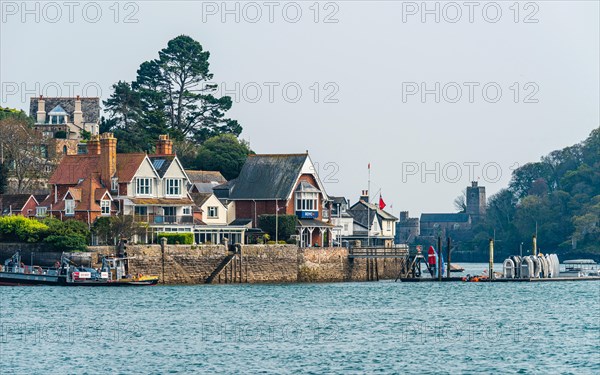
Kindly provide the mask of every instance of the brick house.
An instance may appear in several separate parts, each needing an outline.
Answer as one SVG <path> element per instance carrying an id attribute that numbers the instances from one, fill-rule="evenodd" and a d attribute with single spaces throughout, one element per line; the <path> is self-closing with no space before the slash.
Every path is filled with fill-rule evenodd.
<path id="1" fill-rule="evenodd" d="M 297 216 L 296 230 L 299 237 L 300 246 L 304 247 L 313 246 L 331 246 L 333 225 L 323 220 L 324 206 L 328 210 L 329 199 L 308 153 L 302 154 L 285 154 L 249 155 L 238 177 L 224 185 L 227 189 L 227 200 L 233 201 L 237 220 L 250 219 L 252 227 L 257 228 L 259 215 L 268 214 L 275 214 L 278 207 L 278 213 Z"/>
<path id="2" fill-rule="evenodd" d="M 35 216 L 37 206 L 40 200 L 44 199 L 46 195 L 17 194 L 4 194 L 0 196 L 0 215 L 3 216 L 19 215 L 29 217 Z"/>

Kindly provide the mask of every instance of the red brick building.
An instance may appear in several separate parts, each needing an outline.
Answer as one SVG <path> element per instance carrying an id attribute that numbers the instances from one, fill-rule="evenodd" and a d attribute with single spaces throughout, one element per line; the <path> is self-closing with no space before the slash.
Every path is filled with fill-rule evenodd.
<path id="1" fill-rule="evenodd" d="M 250 155 L 243 167 L 238 178 L 228 183 L 229 190 L 228 199 L 235 203 L 236 220 L 247 219 L 252 220 L 252 226 L 257 228 L 259 216 L 265 214 L 275 214 L 278 206 L 278 214 L 296 215 L 298 219 L 296 228 L 300 241 L 300 246 L 331 246 L 333 225 L 323 220 L 323 214 L 328 208 L 328 197 L 308 153 L 298 154 Z"/>

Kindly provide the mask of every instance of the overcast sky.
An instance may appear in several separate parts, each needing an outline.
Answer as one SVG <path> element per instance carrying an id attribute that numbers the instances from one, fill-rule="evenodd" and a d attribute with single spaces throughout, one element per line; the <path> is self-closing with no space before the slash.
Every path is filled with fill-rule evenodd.
<path id="1" fill-rule="evenodd" d="M 111 85 L 119 80 L 132 81 L 140 63 L 155 57 L 171 38 L 184 33 L 198 40 L 208 52 L 215 83 L 226 83 L 222 93 L 234 96 L 234 105 L 229 114 L 244 126 L 243 136 L 257 153 L 295 153 L 309 150 L 330 195 L 346 195 L 353 203 L 368 183 L 367 164 L 371 163 L 371 192 L 380 191 L 393 214 L 408 209 L 413 217 L 423 212 L 453 212 L 452 201 L 474 178 L 487 187 L 488 197 L 507 185 L 512 167 L 536 160 L 550 151 L 582 141 L 599 123 L 599 1 L 562 1 L 512 2 L 428 2 L 425 13 L 421 2 L 369 1 L 299 2 L 228 2 L 224 10 L 224 2 L 174 1 L 100 2 L 51 3 L 37 2 L 2 1 L 0 76 L 2 95 L 0 105 L 27 109 L 30 95 L 66 96 L 75 94 L 108 97 Z"/>

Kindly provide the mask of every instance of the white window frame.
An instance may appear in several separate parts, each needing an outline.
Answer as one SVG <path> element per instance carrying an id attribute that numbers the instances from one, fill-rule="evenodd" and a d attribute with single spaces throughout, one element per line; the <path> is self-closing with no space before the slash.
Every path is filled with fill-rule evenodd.
<path id="1" fill-rule="evenodd" d="M 187 216 L 192 215 L 192 211 L 191 206 L 186 206 L 182 207 L 182 215 L 183 215 Z"/>
<path id="2" fill-rule="evenodd" d="M 181 179 L 178 179 L 170 178 L 165 180 L 165 195 L 170 196 L 180 196 L 181 194 Z"/>
<path id="3" fill-rule="evenodd" d="M 118 180 L 118 178 L 114 177 L 111 180 L 111 191 L 116 192 L 118 193 L 119 189 Z"/>
<path id="4" fill-rule="evenodd" d="M 100 203 L 101 209 L 101 214 L 104 216 L 110 216 L 111 202 L 110 200 L 101 200 L 101 205 Z"/>
<path id="5" fill-rule="evenodd" d="M 47 207 L 41 206 L 40 207 L 36 207 L 36 217 L 43 217 L 47 216 Z"/>
<path id="6" fill-rule="evenodd" d="M 68 199 L 66 200 L 65 201 L 65 215 L 74 215 L 75 213 L 75 201 L 72 199 Z"/>
<path id="7" fill-rule="evenodd" d="M 313 211 L 318 212 L 318 202 L 319 192 L 297 192 L 296 195 L 296 211 Z"/>
<path id="8" fill-rule="evenodd" d="M 207 218 L 218 218 L 218 207 L 216 206 L 211 206 L 207 207 Z"/>
<path id="9" fill-rule="evenodd" d="M 145 196 L 152 195 L 153 178 L 142 177 L 139 177 L 137 178 L 136 179 L 136 195 L 147 195 Z"/>

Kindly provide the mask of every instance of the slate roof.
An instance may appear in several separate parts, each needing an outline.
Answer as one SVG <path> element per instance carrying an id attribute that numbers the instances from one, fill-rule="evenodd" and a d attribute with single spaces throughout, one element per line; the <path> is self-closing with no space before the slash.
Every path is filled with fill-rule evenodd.
<path id="1" fill-rule="evenodd" d="M 308 153 L 302 154 L 291 154 L 249 155 L 238 177 L 230 190 L 229 199 L 234 200 L 241 200 L 254 199 L 263 200 L 286 199 L 290 194 L 308 156 Z"/>
<path id="2" fill-rule="evenodd" d="M 31 194 L 4 194 L 0 196 L 0 213 L 3 215 L 7 214 L 11 211 L 21 211 L 27 202 L 31 198 Z"/>
<path id="3" fill-rule="evenodd" d="M 317 219 L 298 219 L 298 226 L 301 227 L 312 227 L 327 228 L 331 228 L 335 226 Z"/>
<path id="4" fill-rule="evenodd" d="M 350 208 L 346 211 L 354 218 L 354 220 L 358 223 L 366 227 L 372 222 L 374 216 L 377 215 L 377 217 L 380 227 L 383 219 L 397 221 L 395 220 L 399 220 L 394 216 L 383 210 L 379 209 L 379 207 L 373 204 L 368 203 L 363 200 L 360 200 Z M 369 216 L 367 217 L 367 212 Z"/>
<path id="5" fill-rule="evenodd" d="M 219 184 L 226 183 L 227 181 L 222 175 L 219 171 L 214 171 L 192 170 L 187 170 L 185 171 L 192 183 L 210 183 L 215 182 Z"/>
<path id="6" fill-rule="evenodd" d="M 218 184 L 217 182 L 210 182 L 206 183 L 193 183 L 191 189 L 190 187 L 190 192 L 203 193 L 213 193 L 213 188 L 214 188 L 219 185 Z"/>
<path id="7" fill-rule="evenodd" d="M 198 208 L 199 207 L 200 207 L 214 194 L 210 193 L 191 193 L 190 196 Z"/>
<path id="8" fill-rule="evenodd" d="M 83 116 L 83 121 L 86 123 L 99 123 L 100 117 L 100 98 L 96 97 L 80 97 Z M 45 103 L 45 108 L 48 113 L 57 106 L 59 106 L 69 115 L 69 121 L 73 122 L 73 116 L 76 98 L 56 97 L 44 97 Z M 30 97 L 30 109 L 29 114 L 35 119 L 37 115 L 38 105 L 38 97 Z"/>
<path id="9" fill-rule="evenodd" d="M 469 215 L 465 213 L 422 213 L 420 221 L 423 222 L 469 222 Z"/>
<path id="10" fill-rule="evenodd" d="M 341 197 L 333 196 L 330 195 L 329 197 L 331 201 L 335 204 L 340 204 L 347 203 L 347 199 L 345 197 Z"/>
<path id="11" fill-rule="evenodd" d="M 148 157 L 161 178 L 164 176 L 168 169 L 175 159 L 175 155 L 152 155 Z"/>

